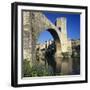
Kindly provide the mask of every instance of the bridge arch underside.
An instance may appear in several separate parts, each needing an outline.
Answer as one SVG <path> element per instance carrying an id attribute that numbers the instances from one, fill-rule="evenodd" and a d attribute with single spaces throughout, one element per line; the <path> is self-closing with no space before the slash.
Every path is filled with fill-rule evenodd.
<path id="1" fill-rule="evenodd" d="M 47 28 L 49 29 L 44 29 L 43 31 L 39 31 L 37 35 L 38 38 L 40 34 L 40 33 L 44 31 L 48 31 L 52 36 L 54 40 L 56 49 L 55 56 L 58 57 L 62 57 L 61 52 L 62 52 L 61 49 L 61 42 L 58 34 L 55 29 L 51 28 Z"/>
<path id="2" fill-rule="evenodd" d="M 57 57 L 61 57 L 61 44 L 60 39 L 57 32 L 53 29 L 51 28 L 47 29 L 48 33 L 49 31 L 50 33 L 53 37 L 55 42 L 56 48 L 56 53 L 55 53 Z"/>

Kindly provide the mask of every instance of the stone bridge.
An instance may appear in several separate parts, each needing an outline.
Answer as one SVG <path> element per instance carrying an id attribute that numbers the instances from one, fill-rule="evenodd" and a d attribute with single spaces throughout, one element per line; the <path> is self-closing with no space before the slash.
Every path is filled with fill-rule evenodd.
<path id="1" fill-rule="evenodd" d="M 55 41 L 56 47 L 56 57 L 60 57 L 62 56 L 61 53 L 68 52 L 68 47 L 70 50 L 70 45 L 72 44 L 68 41 L 67 36 L 67 22 L 65 17 L 57 18 L 55 25 L 42 13 L 44 12 L 34 11 L 24 11 L 23 9 L 22 14 L 22 23 L 23 21 L 22 25 L 23 35 L 22 33 L 23 38 L 22 43 L 23 41 L 23 57 L 24 59 L 28 59 L 30 62 L 31 63 L 35 63 L 36 55 L 36 44 L 39 36 L 41 32 L 45 31 L 46 30 L 50 32 L 53 37 Z"/>

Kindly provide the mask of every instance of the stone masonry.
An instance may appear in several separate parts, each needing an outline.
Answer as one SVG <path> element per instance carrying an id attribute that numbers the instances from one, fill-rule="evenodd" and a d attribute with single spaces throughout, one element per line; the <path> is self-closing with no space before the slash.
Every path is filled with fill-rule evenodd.
<path id="1" fill-rule="evenodd" d="M 53 37 L 55 41 L 56 47 L 56 56 L 58 57 L 59 55 L 59 58 L 62 52 L 64 53 L 67 52 L 71 52 L 71 47 L 70 49 L 71 43 L 72 42 L 68 41 L 67 36 L 67 21 L 65 17 L 57 18 L 55 26 L 42 12 L 37 11 L 39 12 L 33 11 L 22 11 L 22 19 L 23 17 L 22 22 L 23 20 L 22 26 L 23 36 L 22 34 L 23 38 L 23 59 L 25 59 L 29 60 L 31 64 L 34 64 L 35 63 L 36 55 L 36 43 L 39 36 L 42 31 L 46 30 L 50 32 Z"/>

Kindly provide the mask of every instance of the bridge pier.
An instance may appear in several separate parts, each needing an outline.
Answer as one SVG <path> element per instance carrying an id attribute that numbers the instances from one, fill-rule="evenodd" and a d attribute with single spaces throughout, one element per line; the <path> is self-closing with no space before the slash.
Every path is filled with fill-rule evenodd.
<path id="1" fill-rule="evenodd" d="M 61 70 L 61 64 L 62 60 L 61 57 L 62 59 L 61 46 L 60 41 L 56 40 L 55 39 L 56 49 L 55 55 L 54 58 L 55 56 L 56 68 L 56 74 L 60 73 L 58 74 L 60 74 Z"/>

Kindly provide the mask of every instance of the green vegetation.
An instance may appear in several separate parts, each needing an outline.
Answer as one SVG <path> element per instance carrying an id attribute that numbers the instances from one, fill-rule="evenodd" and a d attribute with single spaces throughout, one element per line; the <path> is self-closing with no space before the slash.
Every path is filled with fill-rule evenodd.
<path id="1" fill-rule="evenodd" d="M 31 67 L 29 63 L 29 61 L 25 60 L 23 62 L 23 77 L 30 77 L 43 76 L 49 76 L 53 75 L 53 72 L 49 72 L 48 68 L 43 65 L 35 65 Z"/>
<path id="2" fill-rule="evenodd" d="M 23 76 L 28 77 L 32 76 L 31 75 L 30 72 L 32 71 L 30 70 L 31 68 L 29 64 L 29 61 L 25 60 L 23 62 L 22 73 L 23 71 Z"/>

